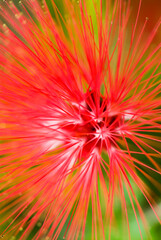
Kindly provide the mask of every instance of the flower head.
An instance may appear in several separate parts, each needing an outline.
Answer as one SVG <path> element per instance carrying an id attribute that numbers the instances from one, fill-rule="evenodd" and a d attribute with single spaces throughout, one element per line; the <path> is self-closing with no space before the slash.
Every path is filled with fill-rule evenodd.
<path id="1" fill-rule="evenodd" d="M 160 186 L 155 176 L 160 176 L 161 113 L 160 50 L 161 45 L 154 45 L 153 41 L 160 25 L 160 19 L 152 32 L 144 37 L 147 21 L 140 27 L 138 21 L 141 5 L 140 1 L 136 20 L 131 29 L 130 14 L 130 2 L 126 3 L 121 0 L 114 1 L 75 1 L 65 0 L 61 2 L 50 0 L 43 1 L 43 5 L 37 0 L 30 0 L 22 2 L 3 2 L 1 14 L 3 23 L 1 54 L 2 63 L 0 77 L 0 133 L 1 141 L 0 145 L 1 165 L 0 171 L 1 183 L 1 202 L 3 207 L 1 214 L 6 213 L 2 224 L 8 223 L 5 230 L 6 234 L 12 232 L 21 239 L 28 239 L 37 222 L 41 221 L 41 227 L 33 233 L 32 239 L 40 239 L 45 235 L 52 239 L 58 239 L 65 226 L 64 237 L 70 239 L 85 238 L 86 220 L 91 207 L 92 216 L 91 223 L 91 239 L 106 239 L 107 234 L 105 228 L 109 227 L 109 239 L 111 234 L 111 227 L 114 216 L 114 202 L 119 198 L 122 205 L 122 211 L 128 224 L 129 238 L 130 232 L 127 199 L 128 198 L 135 215 L 142 238 L 138 216 L 138 212 L 146 228 L 147 225 L 144 214 L 134 189 L 137 187 L 145 198 L 159 220 L 158 213 L 154 207 L 154 201 L 150 194 L 152 190 L 148 188 L 149 182 L 156 187 Z"/>

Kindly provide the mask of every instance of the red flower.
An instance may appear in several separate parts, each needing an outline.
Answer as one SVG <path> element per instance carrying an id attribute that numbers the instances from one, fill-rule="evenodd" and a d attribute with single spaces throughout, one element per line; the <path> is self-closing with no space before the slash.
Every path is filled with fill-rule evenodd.
<path id="1" fill-rule="evenodd" d="M 13 232 L 21 239 L 28 239 L 37 222 L 41 220 L 42 224 L 40 230 L 35 232 L 31 239 L 39 239 L 43 236 L 47 236 L 51 239 L 58 239 L 63 227 L 66 226 L 65 239 L 73 239 L 84 238 L 87 215 L 90 207 L 92 214 L 91 224 L 92 234 L 91 239 L 106 239 L 105 227 L 109 226 L 109 239 L 111 232 L 111 226 L 114 215 L 114 200 L 120 199 L 123 212 L 127 221 L 130 239 L 127 197 L 131 203 L 142 238 L 137 210 L 146 228 L 146 220 L 133 186 L 137 187 L 145 198 L 159 220 L 158 214 L 154 207 L 154 201 L 151 195 L 151 191 L 148 187 L 149 182 L 157 187 L 157 181 L 154 174 L 160 175 L 161 112 L 160 51 L 161 43 L 157 46 L 153 45 L 153 40 L 160 25 L 160 20 L 156 25 L 155 29 L 145 37 L 144 32 L 147 22 L 142 27 L 138 26 L 138 19 L 141 6 L 140 2 L 136 20 L 131 28 L 129 24 L 130 4 L 125 4 L 122 0 L 112 1 L 103 5 L 101 0 L 96 4 L 86 1 L 75 2 L 64 0 L 62 4 L 62 13 L 54 1 L 45 1 L 42 9 L 37 0 L 17 4 L 5 2 L 2 5 L 2 14 L 3 26 L 1 54 L 2 61 L 0 87 L 0 132 L 1 142 L 0 146 L 1 164 L 0 168 L 2 215 L 5 214 L 2 224 L 9 223 L 4 232 Z M 25 230 L 20 234 L 20 228 Z"/>

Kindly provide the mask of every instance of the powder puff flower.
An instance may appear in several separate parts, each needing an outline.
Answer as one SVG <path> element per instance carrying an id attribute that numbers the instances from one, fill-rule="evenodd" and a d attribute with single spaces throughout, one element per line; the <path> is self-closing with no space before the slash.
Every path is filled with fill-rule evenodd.
<path id="1" fill-rule="evenodd" d="M 139 216 L 147 230 L 147 222 L 135 191 L 138 189 L 152 209 L 160 223 L 159 213 L 152 194 L 152 188 L 160 188 L 159 178 L 161 171 L 160 157 L 161 141 L 161 83 L 160 79 L 161 69 L 161 44 L 155 45 L 153 41 L 161 23 L 160 19 L 151 33 L 146 33 L 147 18 L 142 27 L 138 22 L 141 6 L 140 1 L 135 22 L 131 24 L 130 17 L 130 2 L 126 3 L 122 0 L 110 1 L 75 1 L 65 0 L 61 1 L 49 0 L 44 1 L 31 0 L 27 1 L 4 1 L 1 5 L 1 21 L 2 25 L 1 40 L 0 105 L 0 153 L 1 157 L 0 170 L 1 232 L 7 236 L 14 234 L 20 240 L 30 239 L 58 239 L 63 230 L 64 239 L 86 239 L 86 222 L 89 212 L 91 212 L 91 239 L 107 239 L 107 227 L 110 240 L 112 224 L 115 217 L 114 210 L 116 200 L 121 202 L 123 216 L 126 220 L 130 240 L 129 211 L 130 204 L 135 215 L 141 239 L 143 239 L 139 220 Z M 41 222 L 41 227 L 35 229 L 37 222 Z"/>

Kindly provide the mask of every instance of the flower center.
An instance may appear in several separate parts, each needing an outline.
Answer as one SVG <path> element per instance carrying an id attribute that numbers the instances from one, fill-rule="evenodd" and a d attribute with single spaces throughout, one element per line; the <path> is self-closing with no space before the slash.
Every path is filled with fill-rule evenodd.
<path id="1" fill-rule="evenodd" d="M 91 152 L 96 148 L 101 151 L 110 147 L 113 146 L 116 138 L 117 137 L 116 130 L 120 125 L 122 120 L 121 119 L 121 115 L 117 114 L 110 115 L 109 111 L 108 106 L 109 105 L 107 99 L 99 96 L 99 97 L 94 93 L 89 93 L 84 102 L 82 103 L 78 106 L 74 106 L 75 110 L 79 115 L 80 119 L 80 123 L 76 122 L 71 123 L 66 126 L 65 129 L 69 135 L 75 138 L 83 139 L 82 157 L 84 157 Z"/>

